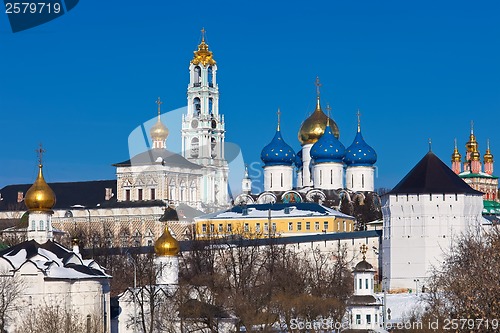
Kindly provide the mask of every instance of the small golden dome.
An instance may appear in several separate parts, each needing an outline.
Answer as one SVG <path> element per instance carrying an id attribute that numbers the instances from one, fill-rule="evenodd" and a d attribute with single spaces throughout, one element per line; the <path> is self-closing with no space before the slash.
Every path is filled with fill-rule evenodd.
<path id="1" fill-rule="evenodd" d="M 56 197 L 52 189 L 48 185 L 44 179 L 42 171 L 42 164 L 39 164 L 39 171 L 38 176 L 34 183 L 27 192 L 24 200 L 27 207 L 29 211 L 51 211 L 54 206 L 56 202 Z"/>
<path id="2" fill-rule="evenodd" d="M 489 140 L 488 139 L 486 152 L 483 157 L 484 159 L 484 163 L 493 163 L 493 155 L 491 153 L 489 144 Z"/>
<path id="3" fill-rule="evenodd" d="M 151 127 L 150 131 L 150 135 L 153 141 L 165 141 L 169 135 L 169 131 L 167 127 L 161 122 L 160 116 L 158 116 L 158 121 Z"/>
<path id="4" fill-rule="evenodd" d="M 298 139 L 302 145 L 309 144 L 313 144 L 323 135 L 328 121 L 328 117 L 321 109 L 319 96 L 318 95 L 316 109 L 302 124 L 298 134 Z M 329 120 L 329 124 L 332 130 L 332 132 L 337 139 L 339 138 L 339 130 L 337 125 L 334 120 L 330 118 Z"/>
<path id="5" fill-rule="evenodd" d="M 462 157 L 458 150 L 456 137 L 455 140 L 454 151 L 451 157 L 453 163 L 454 162 L 461 162 L 461 159 Z"/>
<path id="6" fill-rule="evenodd" d="M 155 253 L 159 256 L 175 256 L 179 253 L 180 249 L 178 241 L 170 234 L 169 230 L 167 225 L 166 225 L 163 233 L 154 244 Z"/>

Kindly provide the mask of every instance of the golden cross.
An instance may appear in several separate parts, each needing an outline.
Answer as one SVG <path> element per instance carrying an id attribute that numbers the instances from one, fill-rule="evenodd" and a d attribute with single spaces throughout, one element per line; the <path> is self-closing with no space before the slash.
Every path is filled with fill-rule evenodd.
<path id="1" fill-rule="evenodd" d="M 363 260 L 367 259 L 366 258 L 366 253 L 368 249 L 369 248 L 365 245 L 367 244 L 362 244 L 362 247 L 361 245 L 360 250 L 363 255 Z"/>
<path id="2" fill-rule="evenodd" d="M 161 104 L 163 104 L 163 102 L 161 102 L 160 97 L 158 97 L 156 102 L 155 102 L 158 106 L 158 115 L 160 115 L 161 111 Z"/>
<path id="3" fill-rule="evenodd" d="M 202 36 L 202 42 L 206 41 L 205 40 L 205 35 L 206 29 L 205 31 L 204 26 L 201 30 Z"/>
<path id="4" fill-rule="evenodd" d="M 43 155 L 44 152 L 45 154 L 45 149 L 44 151 L 43 147 L 41 142 L 39 145 L 39 148 L 34 151 L 37 152 L 38 157 L 39 165 L 42 165 Z"/>
<path id="5" fill-rule="evenodd" d="M 280 114 L 281 116 L 280 108 L 278 108 L 277 115 L 278 122 L 277 126 L 277 130 L 280 131 Z"/>
<path id="6" fill-rule="evenodd" d="M 316 87 L 317 97 L 321 96 L 320 95 L 320 87 L 323 85 L 320 83 L 319 76 L 317 76 L 315 83 Z"/>

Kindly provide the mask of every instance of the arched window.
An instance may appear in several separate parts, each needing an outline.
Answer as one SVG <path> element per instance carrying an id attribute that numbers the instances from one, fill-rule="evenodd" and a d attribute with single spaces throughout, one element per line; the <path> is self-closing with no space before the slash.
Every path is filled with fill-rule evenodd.
<path id="1" fill-rule="evenodd" d="M 213 71 L 211 66 L 209 66 L 208 69 L 208 83 L 210 87 L 213 87 Z"/>
<path id="2" fill-rule="evenodd" d="M 201 86 L 201 68 L 198 66 L 197 65 L 194 69 L 194 86 L 197 87 Z"/>
<path id="3" fill-rule="evenodd" d="M 216 139 L 217 138 L 213 137 L 211 139 L 211 155 L 212 157 L 216 157 L 217 155 L 217 144 Z"/>
<path id="4" fill-rule="evenodd" d="M 196 115 L 200 115 L 201 111 L 201 103 L 199 98 L 197 97 L 193 99 L 193 104 L 194 114 Z"/>
<path id="5" fill-rule="evenodd" d="M 196 158 L 199 156 L 199 140 L 196 136 L 195 138 L 192 138 L 191 143 L 191 154 L 190 152 L 191 157 Z"/>
<path id="6" fill-rule="evenodd" d="M 212 115 L 213 113 L 213 98 L 209 98 L 209 114 Z"/>
<path id="7" fill-rule="evenodd" d="M 39 222 L 39 230 L 45 230 L 45 227 L 44 222 L 45 221 L 41 220 Z"/>

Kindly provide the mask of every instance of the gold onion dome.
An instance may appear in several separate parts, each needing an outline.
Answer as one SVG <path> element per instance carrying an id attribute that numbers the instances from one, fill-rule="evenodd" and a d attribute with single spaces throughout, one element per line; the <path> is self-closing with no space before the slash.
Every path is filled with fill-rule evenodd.
<path id="1" fill-rule="evenodd" d="M 29 211 L 51 211 L 55 205 L 56 201 L 56 197 L 53 191 L 44 179 L 42 171 L 42 164 L 39 164 L 39 168 L 38 177 L 30 188 L 27 192 L 24 200 L 27 207 Z"/>
<path id="2" fill-rule="evenodd" d="M 462 157 L 459 151 L 458 150 L 457 144 L 455 139 L 455 145 L 453 153 L 451 157 L 452 158 L 452 162 L 461 162 L 461 159 Z"/>
<path id="3" fill-rule="evenodd" d="M 154 244 L 155 253 L 159 256 L 175 256 L 179 253 L 180 249 L 178 241 L 170 234 L 169 230 L 167 225 L 166 225 L 163 233 Z"/>
<path id="4" fill-rule="evenodd" d="M 489 144 L 489 140 L 488 139 L 486 152 L 483 157 L 485 163 L 493 163 L 493 155 L 491 153 Z"/>
<path id="5" fill-rule="evenodd" d="M 302 145 L 309 144 L 314 144 L 324 133 L 328 121 L 329 123 L 333 134 L 338 140 L 339 136 L 339 130 L 337 125 L 334 120 L 330 118 L 322 111 L 320 103 L 320 99 L 318 95 L 316 108 L 314 111 L 302 124 L 298 134 L 298 139 Z"/>
<path id="6" fill-rule="evenodd" d="M 151 127 L 150 132 L 151 138 L 155 141 L 164 141 L 168 137 L 169 131 L 167 127 L 161 122 L 160 117 L 158 117 L 158 120 L 156 124 Z"/>
<path id="7" fill-rule="evenodd" d="M 157 122 L 151 127 L 150 131 L 150 135 L 153 141 L 165 141 L 169 135 L 169 131 L 167 127 L 161 122 L 161 109 L 160 107 L 163 102 L 162 103 L 159 97 L 158 98 L 156 102 L 158 106 L 158 111 Z"/>
<path id="8" fill-rule="evenodd" d="M 211 65 L 215 65 L 217 63 L 216 62 L 213 58 L 213 54 L 210 50 L 209 52 L 209 47 L 207 43 L 206 45 L 205 38 L 205 30 L 203 29 L 201 30 L 202 34 L 202 40 L 201 42 L 198 46 L 198 50 L 194 51 L 194 56 L 191 62 L 192 64 L 197 65 L 201 63 L 204 66 L 208 65 L 207 64 Z"/>

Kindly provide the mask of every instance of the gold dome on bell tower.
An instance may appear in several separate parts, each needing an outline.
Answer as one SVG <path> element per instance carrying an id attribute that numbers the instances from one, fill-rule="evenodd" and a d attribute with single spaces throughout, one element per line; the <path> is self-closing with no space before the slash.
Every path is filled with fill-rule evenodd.
<path id="1" fill-rule="evenodd" d="M 42 161 L 42 155 L 44 151 L 40 144 L 40 148 L 36 151 L 39 153 L 39 167 L 38 174 L 37 178 L 33 184 L 26 193 L 25 200 L 24 198 L 25 204 L 29 211 L 52 211 L 52 209 L 55 205 L 56 201 L 56 197 L 53 191 L 44 179 L 42 169 L 43 168 Z"/>
<path id="2" fill-rule="evenodd" d="M 168 225 L 166 225 L 163 233 L 154 244 L 155 253 L 159 256 L 175 256 L 179 253 L 180 249 L 179 243 L 171 234 L 168 228 Z"/>
<path id="3" fill-rule="evenodd" d="M 202 40 L 200 44 L 198 46 L 198 50 L 194 52 L 194 56 L 191 62 L 193 65 L 197 65 L 201 63 L 204 66 L 210 65 L 214 65 L 217 63 L 216 62 L 213 58 L 213 54 L 209 49 L 208 45 L 205 41 L 205 30 L 203 27 L 201 31 L 202 33 Z"/>
<path id="4" fill-rule="evenodd" d="M 324 133 L 328 122 L 330 126 L 332 131 L 332 132 L 337 139 L 339 138 L 339 130 L 337 125 L 334 120 L 328 117 L 323 111 L 321 107 L 320 98 L 320 91 L 319 89 L 321 85 L 318 76 L 316 79 L 317 98 L 316 107 L 314 111 L 302 124 L 300 129 L 298 133 L 298 139 L 302 145 L 309 144 L 314 144 Z"/>

